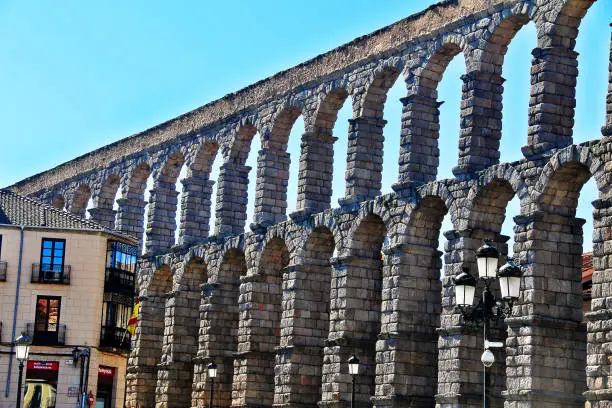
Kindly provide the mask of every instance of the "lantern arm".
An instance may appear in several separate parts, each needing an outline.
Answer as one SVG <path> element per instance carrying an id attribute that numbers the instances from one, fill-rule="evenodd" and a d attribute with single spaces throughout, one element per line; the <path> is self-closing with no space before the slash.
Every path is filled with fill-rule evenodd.
<path id="1" fill-rule="evenodd" d="M 474 306 L 456 306 L 455 310 L 459 312 L 462 316 L 464 325 L 471 327 L 479 327 L 484 321 L 486 316 L 488 320 L 497 322 L 511 316 L 514 303 L 514 300 L 497 300 L 491 291 L 489 290 L 487 281 L 485 282 L 484 295 L 479 296 L 479 302 Z"/>

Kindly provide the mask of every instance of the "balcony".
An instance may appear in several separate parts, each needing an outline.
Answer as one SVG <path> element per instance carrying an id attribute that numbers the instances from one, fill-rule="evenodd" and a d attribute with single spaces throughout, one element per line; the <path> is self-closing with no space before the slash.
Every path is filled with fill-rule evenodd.
<path id="1" fill-rule="evenodd" d="M 36 345 L 47 346 L 61 346 L 65 345 L 66 331 L 66 324 L 58 324 L 58 331 L 34 331 L 34 323 L 26 323 L 26 335 L 32 339 L 32 344 Z"/>
<path id="2" fill-rule="evenodd" d="M 135 280 L 135 275 L 134 273 L 115 268 L 107 267 L 105 274 L 105 284 L 104 291 L 108 293 L 121 293 L 130 296 L 134 296 Z"/>
<path id="3" fill-rule="evenodd" d="M 70 277 L 71 265 L 63 265 L 62 271 L 52 270 L 46 265 L 37 263 L 32 264 L 32 268 L 31 283 L 57 284 L 70 285 Z"/>
<path id="4" fill-rule="evenodd" d="M 4 282 L 6 281 L 7 269 L 7 261 L 0 261 L 0 282 Z"/>
<path id="5" fill-rule="evenodd" d="M 131 342 L 131 336 L 127 329 L 115 327 L 105 326 L 101 326 L 100 345 L 101 348 L 108 348 L 119 349 L 129 351 Z"/>

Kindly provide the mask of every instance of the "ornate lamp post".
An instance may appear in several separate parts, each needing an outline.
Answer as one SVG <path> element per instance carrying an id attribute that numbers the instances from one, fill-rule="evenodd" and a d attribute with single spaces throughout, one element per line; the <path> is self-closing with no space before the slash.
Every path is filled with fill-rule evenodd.
<path id="1" fill-rule="evenodd" d="M 208 364 L 207 368 L 208 372 L 208 376 L 210 379 L 210 393 L 209 408 L 213 408 L 214 383 L 214 379 L 216 378 L 217 372 L 217 365 L 213 362 L 212 362 Z"/>
<path id="2" fill-rule="evenodd" d="M 16 407 L 19 408 L 21 407 L 22 395 L 22 381 L 24 362 L 27 361 L 29 354 L 31 342 L 30 338 L 23 333 L 15 340 L 16 358 L 19 362 L 18 388 L 17 391 L 17 402 Z"/>
<path id="3" fill-rule="evenodd" d="M 358 357 L 353 355 L 348 359 L 349 373 L 352 378 L 352 384 L 351 401 L 350 408 L 354 408 L 355 404 L 355 383 L 356 377 L 359 373 L 360 361 Z"/>
<path id="4" fill-rule="evenodd" d="M 495 247 L 486 242 L 483 246 L 478 249 L 476 253 L 479 278 L 473 277 L 465 267 L 463 272 L 453 279 L 455 293 L 456 305 L 466 322 L 477 325 L 482 322 L 483 330 L 484 349 L 481 359 L 484 367 L 483 398 L 483 406 L 487 408 L 486 387 L 486 369 L 492 366 L 495 360 L 490 348 L 503 348 L 503 342 L 492 342 L 487 339 L 487 329 L 490 322 L 509 316 L 514 302 L 519 296 L 521 276 L 521 269 L 513 263 L 511 259 L 497 271 L 499 253 Z M 476 288 L 478 281 L 484 282 L 482 297 L 477 305 L 473 306 Z M 491 291 L 491 284 L 497 277 L 499 281 L 502 296 L 499 300 Z"/>

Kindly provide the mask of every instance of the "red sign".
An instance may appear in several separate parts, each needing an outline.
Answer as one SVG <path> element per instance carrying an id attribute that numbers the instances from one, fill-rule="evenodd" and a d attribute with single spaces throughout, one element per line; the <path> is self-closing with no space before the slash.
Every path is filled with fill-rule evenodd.
<path id="1" fill-rule="evenodd" d="M 27 369 L 30 370 L 35 370 L 54 371 L 58 371 L 59 369 L 59 362 L 55 361 L 28 361 L 27 364 Z"/>
<path id="2" fill-rule="evenodd" d="M 113 367 L 99 366 L 98 371 L 98 375 L 112 377 L 116 376 L 115 375 L 115 368 Z"/>

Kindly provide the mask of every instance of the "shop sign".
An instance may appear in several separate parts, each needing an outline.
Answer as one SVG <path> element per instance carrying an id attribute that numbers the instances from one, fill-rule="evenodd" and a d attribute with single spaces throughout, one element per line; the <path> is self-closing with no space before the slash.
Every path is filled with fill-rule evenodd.
<path id="1" fill-rule="evenodd" d="M 56 371 L 60 370 L 59 369 L 59 362 L 55 361 L 28 361 L 27 364 L 27 369 L 30 370 Z"/>
<path id="2" fill-rule="evenodd" d="M 68 397 L 78 397 L 79 395 L 79 387 L 75 386 L 71 387 L 68 387 L 67 394 Z"/>
<path id="3" fill-rule="evenodd" d="M 112 377 L 116 376 L 115 375 L 115 368 L 113 367 L 99 366 L 98 371 L 98 375 Z"/>

